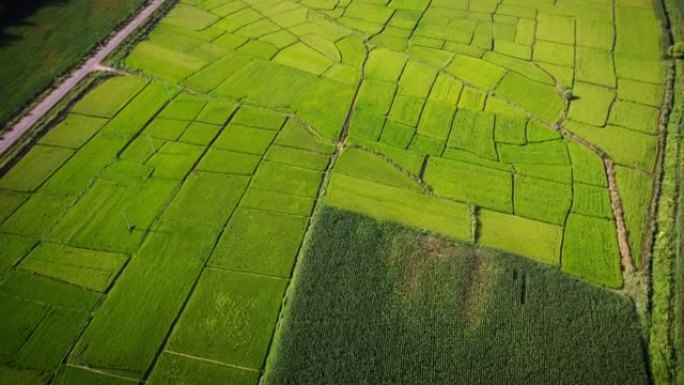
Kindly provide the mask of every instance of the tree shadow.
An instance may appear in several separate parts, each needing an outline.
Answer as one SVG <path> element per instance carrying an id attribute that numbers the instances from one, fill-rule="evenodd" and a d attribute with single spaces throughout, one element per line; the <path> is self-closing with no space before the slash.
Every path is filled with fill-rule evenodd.
<path id="1" fill-rule="evenodd" d="M 0 47 L 13 43 L 20 40 L 23 36 L 9 32 L 9 28 L 14 27 L 28 26 L 33 24 L 27 20 L 38 11 L 42 7 L 55 4 L 64 4 L 68 0 L 0 0 Z"/>

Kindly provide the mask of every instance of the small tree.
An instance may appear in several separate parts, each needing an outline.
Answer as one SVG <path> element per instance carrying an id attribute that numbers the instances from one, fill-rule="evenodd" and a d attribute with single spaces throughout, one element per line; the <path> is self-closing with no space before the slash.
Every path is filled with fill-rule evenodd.
<path id="1" fill-rule="evenodd" d="M 676 43 L 668 48 L 668 55 L 672 58 L 679 59 L 683 59 L 684 57 L 684 43 Z"/>
<path id="2" fill-rule="evenodd" d="M 572 89 L 569 89 L 569 88 L 562 91 L 562 95 L 565 100 L 570 101 L 574 99 L 575 97 Z"/>

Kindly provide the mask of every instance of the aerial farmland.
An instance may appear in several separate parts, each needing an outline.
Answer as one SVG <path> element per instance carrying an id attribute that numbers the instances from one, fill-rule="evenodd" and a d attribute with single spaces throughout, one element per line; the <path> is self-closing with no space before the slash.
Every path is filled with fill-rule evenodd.
<path id="1" fill-rule="evenodd" d="M 496 385 L 684 385 L 684 256 L 682 247 L 684 172 L 681 144 L 684 126 L 684 2 L 678 0 L 94 0 L 32 4 L 30 10 L 0 3 L 0 91 L 0 216 L 0 384 L 107 385 L 145 384 L 228 385 Z"/>

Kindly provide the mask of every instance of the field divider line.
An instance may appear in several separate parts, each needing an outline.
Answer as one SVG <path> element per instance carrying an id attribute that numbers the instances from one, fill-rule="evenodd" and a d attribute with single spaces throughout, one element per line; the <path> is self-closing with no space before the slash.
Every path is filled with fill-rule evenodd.
<path id="1" fill-rule="evenodd" d="M 257 369 L 236 365 L 217 360 L 202 357 L 184 353 L 171 350 L 165 350 L 162 352 L 194 360 L 215 364 L 228 367 L 256 373 L 261 373 L 262 371 Z"/>
<path id="2" fill-rule="evenodd" d="M 570 162 L 570 168 L 571 182 L 570 186 L 571 190 L 571 198 L 569 206 L 563 221 L 562 228 L 563 230 L 561 236 L 558 259 L 558 267 L 562 272 L 563 264 L 563 249 L 565 245 L 566 237 L 566 231 L 569 219 L 573 212 L 573 207 L 575 203 L 575 196 L 576 192 L 575 187 L 575 177 L 574 166 L 572 162 L 572 157 L 568 148 L 565 145 L 566 154 Z"/>
<path id="3" fill-rule="evenodd" d="M 86 366 L 76 365 L 70 363 L 66 363 L 65 366 L 82 370 L 89 372 L 94 373 L 108 377 L 113 378 L 119 379 L 132 382 L 139 383 L 139 380 L 137 379 L 115 374 L 94 368 Z"/>
<path id="4" fill-rule="evenodd" d="M 284 280 L 286 281 L 291 279 L 288 277 L 282 277 L 264 274 L 252 272 L 226 268 L 216 266 L 208 265 L 204 270 L 212 270 L 220 272 L 224 272 L 238 274 L 258 277 L 274 279 L 279 280 Z"/>

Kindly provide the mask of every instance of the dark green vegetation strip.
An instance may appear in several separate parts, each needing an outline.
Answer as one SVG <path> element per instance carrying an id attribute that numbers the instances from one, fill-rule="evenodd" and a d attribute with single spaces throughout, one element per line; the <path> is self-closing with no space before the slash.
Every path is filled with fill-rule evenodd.
<path id="1" fill-rule="evenodd" d="M 681 254 L 679 243 L 679 215 L 681 195 L 681 136 L 682 112 L 681 107 L 676 104 L 683 96 L 679 84 L 684 80 L 678 70 L 677 89 L 675 96 L 675 107 L 668 128 L 661 194 L 658 203 L 657 230 L 653 253 L 652 279 L 653 283 L 650 346 L 651 361 L 655 384 L 674 384 L 676 373 L 676 352 L 683 351 L 684 345 L 682 339 L 675 339 L 680 332 L 677 321 L 682 319 L 680 297 L 682 293 L 681 281 L 684 276 L 676 270 L 683 264 L 680 262 Z M 679 70 L 683 69 L 680 63 Z"/>
<path id="2" fill-rule="evenodd" d="M 521 258 L 449 242 L 431 235 L 332 209 L 324 209 L 315 225 L 306 255 L 300 262 L 287 301 L 285 312 L 265 374 L 265 384 L 455 384 L 541 384 L 558 383 L 620 385 L 648 383 L 645 364 L 642 358 L 638 323 L 628 300 L 621 296 L 567 277 L 556 270 Z"/>
<path id="3" fill-rule="evenodd" d="M 681 259 L 683 254 L 681 240 L 682 222 L 681 209 L 683 201 L 682 190 L 682 146 L 683 118 L 682 100 L 684 100 L 684 66 L 681 60 L 673 59 L 675 65 L 674 72 L 672 110 L 666 130 L 664 156 L 661 179 L 661 188 L 657 203 L 656 232 L 653 247 L 652 274 L 652 306 L 649 345 L 653 382 L 658 385 L 684 384 L 684 302 L 681 297 L 684 293 L 684 264 Z M 656 8 L 664 26 L 671 33 L 672 43 L 684 43 L 684 2 L 680 0 L 666 0 Z"/>
<path id="4" fill-rule="evenodd" d="M 6 21 L 0 26 L 0 90 L 3 100 L 0 104 L 0 128 L 9 121 L 36 96 L 54 83 L 55 79 L 65 74 L 102 40 L 111 33 L 113 29 L 136 11 L 146 1 L 142 0 L 72 0 L 63 2 L 53 1 L 31 14 L 29 9 L 13 14 L 16 19 Z M 19 8 L 31 8 L 36 1 L 26 1 Z"/>

